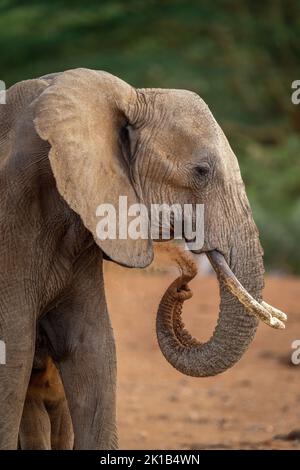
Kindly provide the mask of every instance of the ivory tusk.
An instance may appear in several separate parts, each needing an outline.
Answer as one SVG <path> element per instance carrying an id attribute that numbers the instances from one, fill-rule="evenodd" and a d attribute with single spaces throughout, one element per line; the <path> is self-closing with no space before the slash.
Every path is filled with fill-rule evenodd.
<path id="1" fill-rule="evenodd" d="M 264 307 L 272 314 L 272 316 L 277 318 L 282 321 L 287 321 L 288 318 L 286 314 L 280 310 L 268 304 L 264 301 L 262 301 L 261 304 Z"/>
<path id="2" fill-rule="evenodd" d="M 259 319 L 268 325 L 276 329 L 284 329 L 286 324 L 282 323 L 287 320 L 287 315 L 279 310 L 271 306 L 264 302 L 260 303 L 251 296 L 238 280 L 229 267 L 223 255 L 215 250 L 206 253 L 214 269 L 218 276 L 225 284 L 230 292 L 234 295 L 250 314 L 254 315 Z"/>

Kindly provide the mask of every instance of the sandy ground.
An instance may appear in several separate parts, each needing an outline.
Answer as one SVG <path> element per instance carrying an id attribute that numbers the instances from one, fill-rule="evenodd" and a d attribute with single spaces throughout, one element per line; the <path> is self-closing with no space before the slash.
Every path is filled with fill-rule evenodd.
<path id="1" fill-rule="evenodd" d="M 155 314 L 160 299 L 165 289 L 175 277 L 175 272 L 164 273 L 157 270 L 130 270 L 108 263 L 105 267 L 106 289 L 109 308 L 116 338 L 118 361 L 118 420 L 120 449 L 222 449 L 226 448 L 267 449 L 300 449 L 300 439 L 283 439 L 289 432 L 300 428 L 300 366 L 291 365 L 291 342 L 300 338 L 300 279 L 289 277 L 281 278 L 267 277 L 264 295 L 265 300 L 289 313 L 288 327 L 283 331 L 278 331 L 261 324 L 255 339 L 246 355 L 234 368 L 219 376 L 212 378 L 200 379 L 185 377 L 172 368 L 165 360 L 159 350 L 155 334 Z M 219 298 L 217 282 L 214 276 L 198 276 L 191 284 L 195 295 L 185 306 L 184 321 L 194 335 L 203 341 L 211 334 L 216 321 Z"/>

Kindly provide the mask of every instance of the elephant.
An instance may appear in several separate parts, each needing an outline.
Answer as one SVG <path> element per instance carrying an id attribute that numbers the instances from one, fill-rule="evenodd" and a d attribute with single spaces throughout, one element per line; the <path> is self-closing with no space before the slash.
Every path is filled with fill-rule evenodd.
<path id="1" fill-rule="evenodd" d="M 153 241 L 150 235 L 134 239 L 129 237 L 101 238 L 97 236 L 97 208 L 101 203 L 117 207 L 120 194 L 126 196 L 129 205 L 142 204 L 149 208 L 154 204 L 205 205 L 204 245 L 193 252 L 207 255 L 218 275 L 221 301 L 218 324 L 212 337 L 207 343 L 200 344 L 185 333 L 180 318 L 181 305 L 190 294 L 188 284 L 195 272 L 187 270 L 168 289 L 158 309 L 157 331 L 160 348 L 169 362 L 181 372 L 198 377 L 216 375 L 230 368 L 242 357 L 253 339 L 260 319 L 276 328 L 284 328 L 285 315 L 262 301 L 264 266 L 259 236 L 246 194 L 237 159 L 220 127 L 205 102 L 195 93 L 185 90 L 135 88 L 107 72 L 80 68 L 19 82 L 6 91 L 6 104 L 0 105 L 0 211 L 1 251 L 0 339 L 6 344 L 6 365 L 0 365 L 0 449 L 17 449 L 19 435 L 26 448 L 26 412 L 42 433 L 50 426 L 44 407 L 28 407 L 35 376 L 42 372 L 34 366 L 42 359 L 44 369 L 61 376 L 73 428 L 75 449 L 113 449 L 118 447 L 116 423 L 116 354 L 113 333 L 107 309 L 103 276 L 103 258 L 130 268 L 144 268 L 151 264 L 153 257 Z M 35 436 L 40 448 L 50 448 L 49 438 Z M 53 398 L 65 403 L 59 391 L 57 395 L 54 387 Z M 43 400 L 42 384 L 35 399 Z M 46 349 L 46 353 L 39 350 L 40 339 Z M 70 437 L 70 424 L 67 418 L 66 425 Z M 65 447 L 73 446 L 70 438 Z"/>
<path id="2" fill-rule="evenodd" d="M 42 449 L 65 450 L 73 450 L 74 436 L 72 422 L 68 405 L 63 386 L 58 370 L 48 353 L 47 348 L 38 343 L 36 350 L 34 361 L 23 409 L 19 432 L 19 439 L 18 448 L 24 450 L 38 450 Z"/>

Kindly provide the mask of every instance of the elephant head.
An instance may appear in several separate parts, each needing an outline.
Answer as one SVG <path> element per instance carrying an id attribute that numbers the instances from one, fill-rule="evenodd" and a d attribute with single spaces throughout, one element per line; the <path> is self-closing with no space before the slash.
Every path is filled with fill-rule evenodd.
<path id="1" fill-rule="evenodd" d="M 97 220 L 96 209 L 101 203 L 111 203 L 117 208 L 118 195 L 127 195 L 129 205 L 142 202 L 149 207 L 153 204 L 203 204 L 205 212 L 204 243 L 199 252 L 206 253 L 218 275 L 220 286 L 221 303 L 218 323 L 212 338 L 206 343 L 201 345 L 183 330 L 179 314 L 183 301 L 191 295 L 186 285 L 194 273 L 184 273 L 167 291 L 160 305 L 157 323 L 159 344 L 166 358 L 175 368 L 189 375 L 204 376 L 214 375 L 227 369 L 239 360 L 253 338 L 257 327 L 259 317 L 276 327 L 282 327 L 285 315 L 261 302 L 264 270 L 258 231 L 254 222 L 236 158 L 224 134 L 204 101 L 197 94 L 184 90 L 136 89 L 108 73 L 83 69 L 78 69 L 45 78 L 45 89 L 34 103 L 35 125 L 39 136 L 51 145 L 49 158 L 59 191 L 72 209 L 80 215 L 84 224 L 93 234 L 96 242 L 112 260 L 129 267 L 144 267 L 151 263 L 153 255 L 150 237 L 135 239 L 98 240 L 96 233 Z"/>

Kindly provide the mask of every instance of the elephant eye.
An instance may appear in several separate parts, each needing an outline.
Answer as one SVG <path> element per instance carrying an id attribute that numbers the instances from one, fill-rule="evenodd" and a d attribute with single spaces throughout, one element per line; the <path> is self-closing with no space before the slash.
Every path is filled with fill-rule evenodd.
<path id="1" fill-rule="evenodd" d="M 209 165 L 206 163 L 202 163 L 204 164 L 197 165 L 195 168 L 195 172 L 196 170 L 197 176 L 198 176 L 202 178 L 206 177 L 209 173 L 210 169 Z"/>

